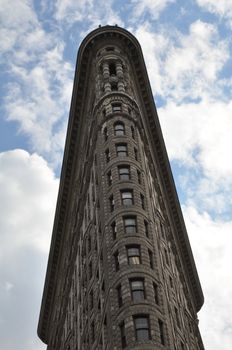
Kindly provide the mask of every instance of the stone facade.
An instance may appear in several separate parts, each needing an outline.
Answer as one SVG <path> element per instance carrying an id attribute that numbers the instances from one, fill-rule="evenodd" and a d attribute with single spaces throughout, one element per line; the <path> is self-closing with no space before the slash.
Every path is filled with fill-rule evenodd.
<path id="1" fill-rule="evenodd" d="M 61 179 L 52 239 L 38 330 L 39 337 L 48 345 L 48 350 L 97 350 L 141 349 L 204 350 L 199 331 L 197 314 L 203 303 L 203 297 L 177 196 L 140 47 L 136 39 L 122 28 L 107 26 L 95 30 L 86 37 L 79 50 Z"/>

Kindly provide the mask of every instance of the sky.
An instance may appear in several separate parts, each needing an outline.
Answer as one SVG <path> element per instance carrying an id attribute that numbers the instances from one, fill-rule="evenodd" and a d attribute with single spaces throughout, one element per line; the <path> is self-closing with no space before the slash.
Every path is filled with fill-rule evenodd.
<path id="1" fill-rule="evenodd" d="M 46 346 L 39 340 L 36 333 L 55 209 L 71 96 L 77 50 L 85 35 L 100 25 L 115 24 L 131 31 L 141 44 L 162 129 L 192 248 L 205 298 L 205 303 L 199 314 L 201 333 L 206 350 L 232 350 L 232 344 L 232 195 L 232 61 L 231 57 L 232 43 L 232 0 L 97 0 L 35 0 L 0 0 L 0 63 L 1 67 L 0 102 L 0 342 L 2 350 L 45 350 Z"/>

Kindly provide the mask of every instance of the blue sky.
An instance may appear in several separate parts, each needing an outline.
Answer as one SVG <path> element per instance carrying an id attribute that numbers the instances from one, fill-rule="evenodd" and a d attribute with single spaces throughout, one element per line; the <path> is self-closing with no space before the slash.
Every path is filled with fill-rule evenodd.
<path id="1" fill-rule="evenodd" d="M 205 303 L 199 314 L 201 332 L 206 350 L 232 350 L 232 278 L 231 274 L 232 238 L 232 163 L 231 159 L 232 141 L 232 61 L 231 56 L 232 0 L 132 0 L 128 1 L 62 0 L 53 1 L 11 0 L 0 0 L 0 57 L 1 73 L 0 96 L 1 100 L 0 115 L 0 235 L 1 239 L 0 258 L 0 343 L 3 350 L 29 349 L 42 350 L 46 348 L 36 336 L 36 331 L 54 214 L 72 87 L 77 49 L 84 36 L 99 25 L 117 24 L 131 31 L 141 43 L 160 120 L 183 212 L 205 297 Z"/>

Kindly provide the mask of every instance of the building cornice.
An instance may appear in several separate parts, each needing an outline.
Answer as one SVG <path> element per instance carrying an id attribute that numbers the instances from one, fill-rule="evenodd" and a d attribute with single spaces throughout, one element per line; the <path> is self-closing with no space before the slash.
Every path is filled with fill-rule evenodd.
<path id="1" fill-rule="evenodd" d="M 148 124 L 152 142 L 152 154 L 154 154 L 158 162 L 162 177 L 163 186 L 171 215 L 171 219 L 175 226 L 176 239 L 185 270 L 186 279 L 189 283 L 189 285 L 194 302 L 195 308 L 198 311 L 202 306 L 204 299 L 186 230 L 168 158 L 161 130 L 151 89 L 140 45 L 135 37 L 130 33 L 124 29 L 114 26 L 104 26 L 93 31 L 83 40 L 78 53 L 68 127 L 60 183 L 50 251 L 43 295 L 38 330 L 39 337 L 46 343 L 48 342 L 52 312 L 56 287 L 56 278 L 59 268 L 59 260 L 61 256 L 63 235 L 65 231 L 65 224 L 68 214 L 68 210 L 70 206 L 69 201 L 72 191 L 72 187 L 74 183 L 74 174 L 76 167 L 78 157 L 80 157 L 80 147 L 83 119 L 84 121 L 85 100 L 84 96 L 87 92 L 87 81 L 86 76 L 88 69 L 87 70 L 93 52 L 92 47 L 101 40 L 110 39 L 118 39 L 123 40 L 130 53 L 137 79 L 137 84 L 139 84 L 141 93 L 141 99 L 140 104 Z"/>

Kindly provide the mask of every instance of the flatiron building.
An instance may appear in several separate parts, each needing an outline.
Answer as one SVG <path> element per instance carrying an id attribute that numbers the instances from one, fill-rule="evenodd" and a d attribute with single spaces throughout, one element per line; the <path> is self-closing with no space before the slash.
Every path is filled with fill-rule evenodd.
<path id="1" fill-rule="evenodd" d="M 197 314 L 203 303 L 203 296 L 176 191 L 140 45 L 131 33 L 116 26 L 104 26 L 92 31 L 82 42 L 78 54 L 59 191 L 38 329 L 38 334 L 49 350 L 117 350 L 121 349 L 150 350 L 204 350 L 199 330 Z"/>

